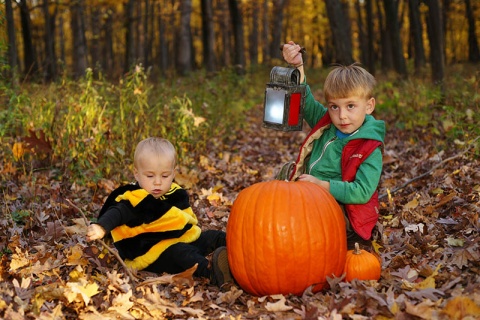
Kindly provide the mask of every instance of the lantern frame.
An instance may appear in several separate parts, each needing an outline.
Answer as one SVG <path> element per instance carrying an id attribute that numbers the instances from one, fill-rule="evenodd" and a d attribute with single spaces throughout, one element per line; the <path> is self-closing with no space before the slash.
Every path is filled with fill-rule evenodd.
<path id="1" fill-rule="evenodd" d="M 270 77 L 270 82 L 266 84 L 264 104 L 263 127 L 283 131 L 301 131 L 303 127 L 303 112 L 305 101 L 306 86 L 300 84 L 300 72 L 295 68 L 289 68 L 276 66 L 271 70 Z"/>

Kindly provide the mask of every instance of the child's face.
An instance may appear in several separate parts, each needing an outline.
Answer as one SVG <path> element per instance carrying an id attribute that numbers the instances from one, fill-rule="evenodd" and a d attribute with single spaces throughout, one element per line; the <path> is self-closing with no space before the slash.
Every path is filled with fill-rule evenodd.
<path id="1" fill-rule="evenodd" d="M 362 126 L 363 123 L 367 114 L 371 114 L 374 110 L 375 106 L 375 98 L 366 98 L 358 96 L 351 96 L 346 98 L 330 99 L 327 104 L 328 112 L 335 127 L 343 133 L 348 134 L 352 133 Z"/>
<path id="2" fill-rule="evenodd" d="M 152 152 L 145 151 L 145 154 L 142 154 L 134 170 L 135 179 L 136 179 L 140 186 L 156 198 L 163 196 L 170 188 L 175 176 L 175 164 L 173 155 L 164 155 L 160 156 Z"/>

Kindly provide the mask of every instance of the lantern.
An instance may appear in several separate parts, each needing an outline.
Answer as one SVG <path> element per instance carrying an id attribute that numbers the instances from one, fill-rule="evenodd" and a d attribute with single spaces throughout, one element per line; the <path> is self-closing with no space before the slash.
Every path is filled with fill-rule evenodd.
<path id="1" fill-rule="evenodd" d="M 264 109 L 264 117 L 263 119 L 264 127 L 284 131 L 298 131 L 302 130 L 303 124 L 303 111 L 305 100 L 305 85 L 300 85 L 300 73 L 296 68 L 276 67 L 271 70 L 270 77 L 270 83 L 267 84 L 265 92 Z"/>

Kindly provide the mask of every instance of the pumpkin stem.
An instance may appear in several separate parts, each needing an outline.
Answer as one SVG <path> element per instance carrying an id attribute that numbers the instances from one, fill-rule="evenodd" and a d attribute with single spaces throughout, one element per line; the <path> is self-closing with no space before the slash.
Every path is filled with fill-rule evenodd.
<path id="1" fill-rule="evenodd" d="M 295 162 L 289 162 L 285 163 L 277 174 L 275 178 L 277 180 L 289 181 L 289 179 L 292 173 L 295 166 Z"/>
<path id="2" fill-rule="evenodd" d="M 361 254 L 361 250 L 358 243 L 356 241 L 355 244 L 355 248 L 353 252 L 353 253 L 358 255 Z"/>

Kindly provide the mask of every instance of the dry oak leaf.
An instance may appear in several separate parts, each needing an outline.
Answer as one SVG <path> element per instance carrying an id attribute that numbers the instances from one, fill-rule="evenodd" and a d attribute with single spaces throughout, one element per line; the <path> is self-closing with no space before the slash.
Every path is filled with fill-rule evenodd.
<path id="1" fill-rule="evenodd" d="M 464 249 L 460 249 L 456 252 L 455 253 L 452 258 L 452 264 L 456 265 L 457 267 L 461 269 L 468 266 L 469 261 L 476 261 L 480 260 L 480 255 L 477 250 L 476 252 L 473 247 L 469 247 L 471 248 Z"/>
<path id="2" fill-rule="evenodd" d="M 194 285 L 193 274 L 196 270 L 199 264 L 195 264 L 192 268 L 190 268 L 183 272 L 176 274 L 166 274 L 159 277 L 152 278 L 148 279 L 137 285 L 137 287 L 152 285 L 159 284 L 174 284 L 178 286 L 186 286 L 191 287 Z"/>
<path id="3" fill-rule="evenodd" d="M 406 310 L 405 310 L 408 314 L 416 316 L 423 319 L 432 319 L 435 304 L 431 301 L 427 299 L 416 305 L 414 305 L 408 301 L 405 301 Z"/>
<path id="4" fill-rule="evenodd" d="M 239 289 L 234 286 L 232 286 L 229 291 L 228 291 L 224 293 L 220 292 L 218 295 L 218 297 L 215 302 L 217 303 L 215 304 L 227 303 L 228 305 L 232 305 L 235 303 L 236 299 L 240 297 L 243 293 L 243 292 L 244 291 Z"/>
<path id="5" fill-rule="evenodd" d="M 78 234 L 86 234 L 87 228 L 87 226 L 84 218 L 75 218 L 77 219 L 72 219 L 72 222 L 75 224 L 71 226 L 67 226 L 64 228 L 67 233 L 67 234 L 71 235 Z"/>
<path id="6" fill-rule="evenodd" d="M 109 307 L 108 310 L 117 312 L 118 314 L 122 316 L 122 318 L 126 318 L 125 315 L 131 316 L 128 314 L 128 310 L 132 308 L 135 302 L 131 301 L 132 295 L 132 290 L 129 290 L 128 292 L 124 294 L 120 293 L 117 294 L 114 298 L 112 302 L 112 306 Z"/>
<path id="7" fill-rule="evenodd" d="M 286 305 L 286 300 L 285 296 L 281 295 L 271 295 L 270 297 L 274 299 L 278 299 L 278 301 L 273 303 L 269 302 L 268 301 L 265 307 L 267 311 L 276 312 L 288 311 L 293 309 L 293 307 L 291 306 Z M 261 299 L 258 300 L 261 302 Z"/>

